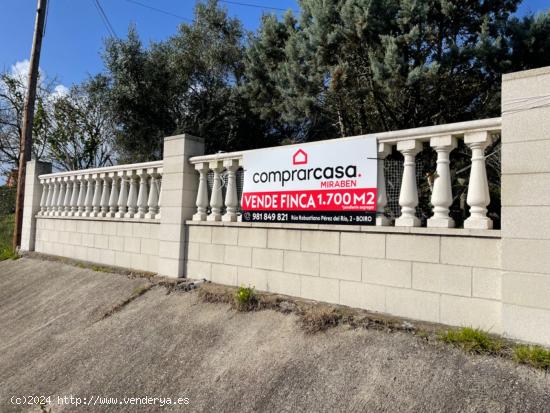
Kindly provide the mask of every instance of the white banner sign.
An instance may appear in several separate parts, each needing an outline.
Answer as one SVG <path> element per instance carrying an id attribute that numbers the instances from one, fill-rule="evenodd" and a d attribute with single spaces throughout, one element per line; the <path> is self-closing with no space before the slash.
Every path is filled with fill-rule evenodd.
<path id="1" fill-rule="evenodd" d="M 374 224 L 375 220 L 377 180 L 377 146 L 375 138 L 357 138 L 346 140 L 334 140 L 301 145 L 285 146 L 248 152 L 244 153 L 243 162 L 245 168 L 243 193 L 241 202 L 244 222 L 270 222 L 348 224 Z"/>

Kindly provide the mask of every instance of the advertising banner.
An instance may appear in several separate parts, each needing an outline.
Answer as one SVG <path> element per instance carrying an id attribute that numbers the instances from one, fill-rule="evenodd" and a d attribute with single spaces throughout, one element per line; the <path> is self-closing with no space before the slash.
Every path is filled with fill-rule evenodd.
<path id="1" fill-rule="evenodd" d="M 243 159 L 244 169 L 244 184 L 241 202 L 243 222 L 270 222 L 336 224 L 374 225 L 377 193 L 377 146 L 375 137 L 366 139 L 337 140 L 301 145 L 285 146 L 263 150 L 245 152 Z"/>

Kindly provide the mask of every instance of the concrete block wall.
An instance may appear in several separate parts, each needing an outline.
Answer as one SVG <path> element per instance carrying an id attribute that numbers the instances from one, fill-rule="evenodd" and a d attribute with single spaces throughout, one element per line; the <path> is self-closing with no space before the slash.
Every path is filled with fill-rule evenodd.
<path id="1" fill-rule="evenodd" d="M 37 217 L 35 250 L 40 253 L 71 258 L 111 266 L 115 266 L 149 272 L 158 272 L 159 240 L 159 222 L 151 222 L 108 221 L 97 219 L 76 219 L 48 217 Z"/>
<path id="2" fill-rule="evenodd" d="M 206 278 L 214 282 L 233 286 L 250 285 L 259 290 L 367 309 L 410 318 L 459 326 L 475 326 L 497 333 L 502 333 L 501 316 L 501 243 L 497 230 L 481 237 L 481 232 L 453 229 L 454 237 L 449 230 L 387 228 L 333 227 L 326 230 L 316 225 L 294 225 L 290 228 L 269 224 L 254 224 L 188 221 L 186 274 L 192 278 Z"/>
<path id="3" fill-rule="evenodd" d="M 503 77 L 502 92 L 502 254 L 503 281 L 502 288 L 503 312 L 503 325 L 507 335 L 512 337 L 550 345 L 550 121 L 550 67 L 508 74 Z"/>

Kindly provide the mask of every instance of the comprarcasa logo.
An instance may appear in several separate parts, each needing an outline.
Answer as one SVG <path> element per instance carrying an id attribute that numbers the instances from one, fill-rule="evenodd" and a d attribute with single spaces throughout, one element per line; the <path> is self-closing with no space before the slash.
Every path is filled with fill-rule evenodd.
<path id="1" fill-rule="evenodd" d="M 337 166 L 332 166 L 308 168 L 288 169 L 255 172 L 252 177 L 254 183 L 280 183 L 283 188 L 287 182 L 298 181 L 327 180 L 357 178 L 357 165 L 339 165 Z M 304 150 L 300 149 L 292 155 L 292 165 L 303 165 L 308 163 L 308 155 Z"/>

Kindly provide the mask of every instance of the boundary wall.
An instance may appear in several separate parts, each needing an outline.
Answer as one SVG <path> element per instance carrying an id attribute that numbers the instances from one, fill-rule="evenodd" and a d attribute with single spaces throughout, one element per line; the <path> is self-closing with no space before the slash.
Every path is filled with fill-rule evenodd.
<path id="1" fill-rule="evenodd" d="M 33 161 L 28 164 L 22 239 L 22 249 L 151 272 L 170 277 L 206 278 L 225 285 L 251 285 L 260 290 L 357 307 L 404 317 L 459 326 L 478 327 L 516 339 L 550 346 L 550 145 L 550 67 L 503 75 L 502 98 L 502 230 L 430 228 L 379 226 L 371 227 L 264 224 L 235 222 L 235 196 L 226 198 L 232 214 L 227 220 L 220 216 L 221 197 L 220 174 L 227 167 L 230 188 L 235 192 L 235 172 L 240 165 L 222 154 L 205 157 L 203 140 L 186 134 L 165 138 L 159 219 L 152 220 L 55 216 L 45 216 L 40 176 L 51 171 L 51 165 Z M 469 135 L 467 142 L 476 152 L 476 173 L 483 178 L 486 134 Z M 206 179 L 209 170 L 213 170 L 216 183 L 215 214 L 208 216 L 208 193 Z M 451 128 L 444 125 L 402 132 L 403 139 L 419 139 L 408 133 L 427 134 Z M 483 187 L 478 185 L 471 198 L 483 208 L 486 202 Z M 447 153 L 453 148 L 454 132 L 449 131 L 449 144 L 441 150 Z M 143 199 L 140 208 L 148 205 Z M 380 150 L 386 154 L 386 145 Z"/>

